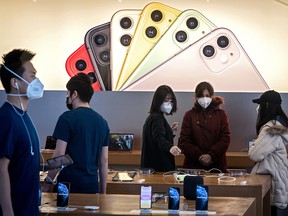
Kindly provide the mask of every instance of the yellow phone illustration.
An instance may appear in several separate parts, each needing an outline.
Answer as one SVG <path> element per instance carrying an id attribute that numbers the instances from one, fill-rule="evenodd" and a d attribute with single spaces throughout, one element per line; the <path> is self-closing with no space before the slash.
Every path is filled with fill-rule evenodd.
<path id="1" fill-rule="evenodd" d="M 189 9 L 182 12 L 161 38 L 134 71 L 133 73 L 127 80 L 120 90 L 124 89 L 128 86 L 136 81 L 142 77 L 147 73 L 155 68 L 176 54 L 213 30 L 217 27 L 208 19 L 198 11 L 193 9 Z"/>
<path id="2" fill-rule="evenodd" d="M 181 12 L 178 10 L 168 6 L 160 3 L 154 2 L 146 5 L 142 11 L 141 15 L 129 48 L 126 57 L 122 66 L 121 73 L 117 82 L 116 89 L 118 91 L 121 87 L 145 57 L 159 39 L 166 31 L 169 27 L 176 19 Z"/>
<path id="3" fill-rule="evenodd" d="M 118 78 L 129 47 L 137 25 L 142 10 L 123 9 L 116 12 L 112 17 L 110 23 L 110 62 L 111 78 L 112 90 L 115 90 Z"/>
<path id="4" fill-rule="evenodd" d="M 256 67 L 232 31 L 226 28 L 217 28 L 168 60 L 158 67 L 148 73 L 140 79 L 125 89 L 128 91 L 154 91 L 160 85 L 165 84 L 170 86 L 175 91 L 193 91 L 198 83 L 204 81 L 211 82 L 217 91 L 222 92 L 262 92 L 270 89 L 269 87 Z"/>

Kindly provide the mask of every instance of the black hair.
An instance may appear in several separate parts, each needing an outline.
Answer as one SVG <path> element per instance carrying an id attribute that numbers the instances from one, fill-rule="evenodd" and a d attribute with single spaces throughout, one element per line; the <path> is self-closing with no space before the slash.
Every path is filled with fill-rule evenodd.
<path id="1" fill-rule="evenodd" d="M 259 106 L 258 115 L 256 124 L 256 128 L 257 134 L 259 134 L 261 127 L 271 120 L 274 120 L 276 124 L 276 118 L 279 117 L 285 122 L 288 122 L 288 118 L 286 114 L 284 112 L 280 104 L 274 104 L 265 102 L 261 102 Z"/>
<path id="2" fill-rule="evenodd" d="M 31 61 L 36 54 L 28 50 L 24 49 L 15 49 L 10 52 L 2 56 L 3 62 L 4 63 L 0 65 L 0 73 L 1 81 L 6 93 L 10 93 L 11 89 L 10 80 L 13 78 L 19 79 L 19 78 L 7 70 L 4 66 L 4 65 L 11 70 L 21 77 L 22 77 L 23 74 L 25 70 L 23 66 L 23 64 L 29 61 Z"/>
<path id="3" fill-rule="evenodd" d="M 199 98 L 202 97 L 203 97 L 203 92 L 206 88 L 207 89 L 211 97 L 212 96 L 214 95 L 214 90 L 212 86 L 209 82 L 203 81 L 204 82 L 200 82 L 196 87 L 195 92 L 195 96 Z"/>
<path id="4" fill-rule="evenodd" d="M 172 100 L 173 106 L 171 111 L 170 114 L 171 115 L 176 112 L 177 108 L 177 101 L 175 95 L 173 91 L 170 86 L 164 85 L 160 85 L 156 90 L 153 97 L 152 103 L 150 109 L 150 113 L 156 112 L 157 113 L 161 113 L 160 108 L 165 99 L 169 93 L 172 97 Z"/>
<path id="5" fill-rule="evenodd" d="M 66 87 L 70 92 L 70 96 L 72 95 L 74 91 L 78 91 L 77 92 L 81 101 L 89 103 L 93 95 L 94 91 L 93 89 L 91 80 L 89 76 L 84 73 L 79 73 L 77 74 L 71 78 L 70 79 L 66 85 Z"/>

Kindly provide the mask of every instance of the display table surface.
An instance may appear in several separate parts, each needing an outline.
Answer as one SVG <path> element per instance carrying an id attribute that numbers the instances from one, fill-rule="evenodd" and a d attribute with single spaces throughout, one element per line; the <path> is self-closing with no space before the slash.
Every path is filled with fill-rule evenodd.
<path id="1" fill-rule="evenodd" d="M 42 193 L 42 205 L 40 209 L 41 213 L 40 215 L 77 215 L 106 215 L 104 216 L 113 215 L 140 215 L 139 208 L 139 195 L 131 195 L 91 194 L 70 194 L 68 210 L 76 208 L 74 211 L 64 211 L 56 208 L 56 203 L 57 195 L 54 193 Z M 226 197 L 209 197 L 209 204 L 208 208 L 209 212 L 216 212 L 216 215 L 254 216 L 256 211 L 255 198 Z M 152 205 L 152 212 L 145 215 L 173 215 L 169 214 L 167 208 L 168 204 L 164 200 L 160 200 Z M 188 204 L 188 209 L 185 211 L 180 210 L 176 215 L 195 215 L 195 201 L 187 200 L 181 197 L 180 205 L 184 203 Z M 93 211 L 84 210 L 84 206 L 99 206 L 99 210 Z"/>
<path id="2" fill-rule="evenodd" d="M 236 177 L 236 181 L 233 183 L 224 183 L 218 182 L 218 177 L 204 177 L 204 184 L 209 186 L 209 193 L 211 196 L 234 197 L 234 196 L 243 197 L 252 197 L 256 198 L 256 207 L 257 215 L 261 216 L 264 215 L 270 215 L 270 198 L 271 176 L 265 175 L 246 174 L 245 176 L 240 177 Z M 112 194 L 139 194 L 141 185 L 152 185 L 152 187 L 154 192 L 167 192 L 170 186 L 175 186 L 180 187 L 181 193 L 183 195 L 183 183 L 178 183 L 173 175 L 163 175 L 163 173 L 157 173 L 149 175 L 137 174 L 134 178 L 134 182 L 116 182 L 112 181 L 112 178 L 115 174 L 115 172 L 111 172 L 108 177 L 107 193 Z M 143 183 L 143 179 L 145 180 Z"/>
<path id="3" fill-rule="evenodd" d="M 141 155 L 141 151 L 139 150 L 134 150 L 130 152 L 115 152 L 109 151 L 109 155 L 108 158 L 109 162 L 109 166 L 118 165 L 116 166 L 123 165 L 124 165 L 140 167 Z M 252 168 L 254 164 L 254 162 L 253 161 L 249 159 L 248 154 L 247 152 L 227 152 L 226 155 L 228 168 Z M 42 149 L 41 152 L 45 160 L 52 157 L 54 150 L 46 149 Z M 182 154 L 180 155 L 175 157 L 175 162 L 177 167 L 182 167 L 183 165 L 184 159 L 184 155 Z"/>

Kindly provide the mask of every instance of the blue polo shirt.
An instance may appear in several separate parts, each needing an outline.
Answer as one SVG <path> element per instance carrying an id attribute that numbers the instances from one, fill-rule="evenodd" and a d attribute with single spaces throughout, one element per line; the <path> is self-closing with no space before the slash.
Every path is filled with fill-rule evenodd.
<path id="1" fill-rule="evenodd" d="M 15 216 L 35 216 L 39 216 L 38 201 L 39 175 L 40 162 L 39 141 L 36 130 L 28 114 L 6 102 L 2 106 L 0 109 L 0 158 L 7 157 L 10 161 L 8 169 L 10 179 L 12 203 Z M 33 149 L 34 155 L 31 155 L 31 143 Z M 0 215 L 2 215 L 2 211 L 0 206 Z M 29 141 L 29 135 L 31 141 Z"/>

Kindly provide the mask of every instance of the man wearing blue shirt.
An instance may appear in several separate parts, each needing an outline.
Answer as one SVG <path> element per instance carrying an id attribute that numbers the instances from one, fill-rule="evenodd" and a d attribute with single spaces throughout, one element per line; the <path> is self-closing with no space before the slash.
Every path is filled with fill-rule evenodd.
<path id="1" fill-rule="evenodd" d="M 0 215 L 31 216 L 39 216 L 38 202 L 39 196 L 39 168 L 40 164 L 39 141 L 38 135 L 35 127 L 27 112 L 29 100 L 43 97 L 43 85 L 36 76 L 36 71 L 31 61 L 35 54 L 27 50 L 16 49 L 3 56 L 3 64 L 0 65 L 0 73 L 1 81 L 7 95 L 7 99 L 0 109 Z"/>
<path id="2" fill-rule="evenodd" d="M 52 157 L 68 154 L 72 159 L 74 163 L 62 169 L 57 179 L 58 182 L 70 182 L 70 193 L 106 193 L 107 178 L 108 172 L 108 154 L 109 134 L 110 130 L 106 121 L 103 117 L 91 108 L 89 104 L 94 92 L 90 78 L 85 73 L 79 73 L 71 78 L 66 85 L 67 93 L 66 103 L 69 110 L 63 113 L 58 120 L 53 135 L 57 139 L 55 152 Z M 45 181 L 44 191 L 49 190 L 49 181 L 53 180 L 57 174 L 58 170 L 50 170 Z M 100 182 L 98 188 L 98 169 L 99 171 L 99 178 Z"/>

